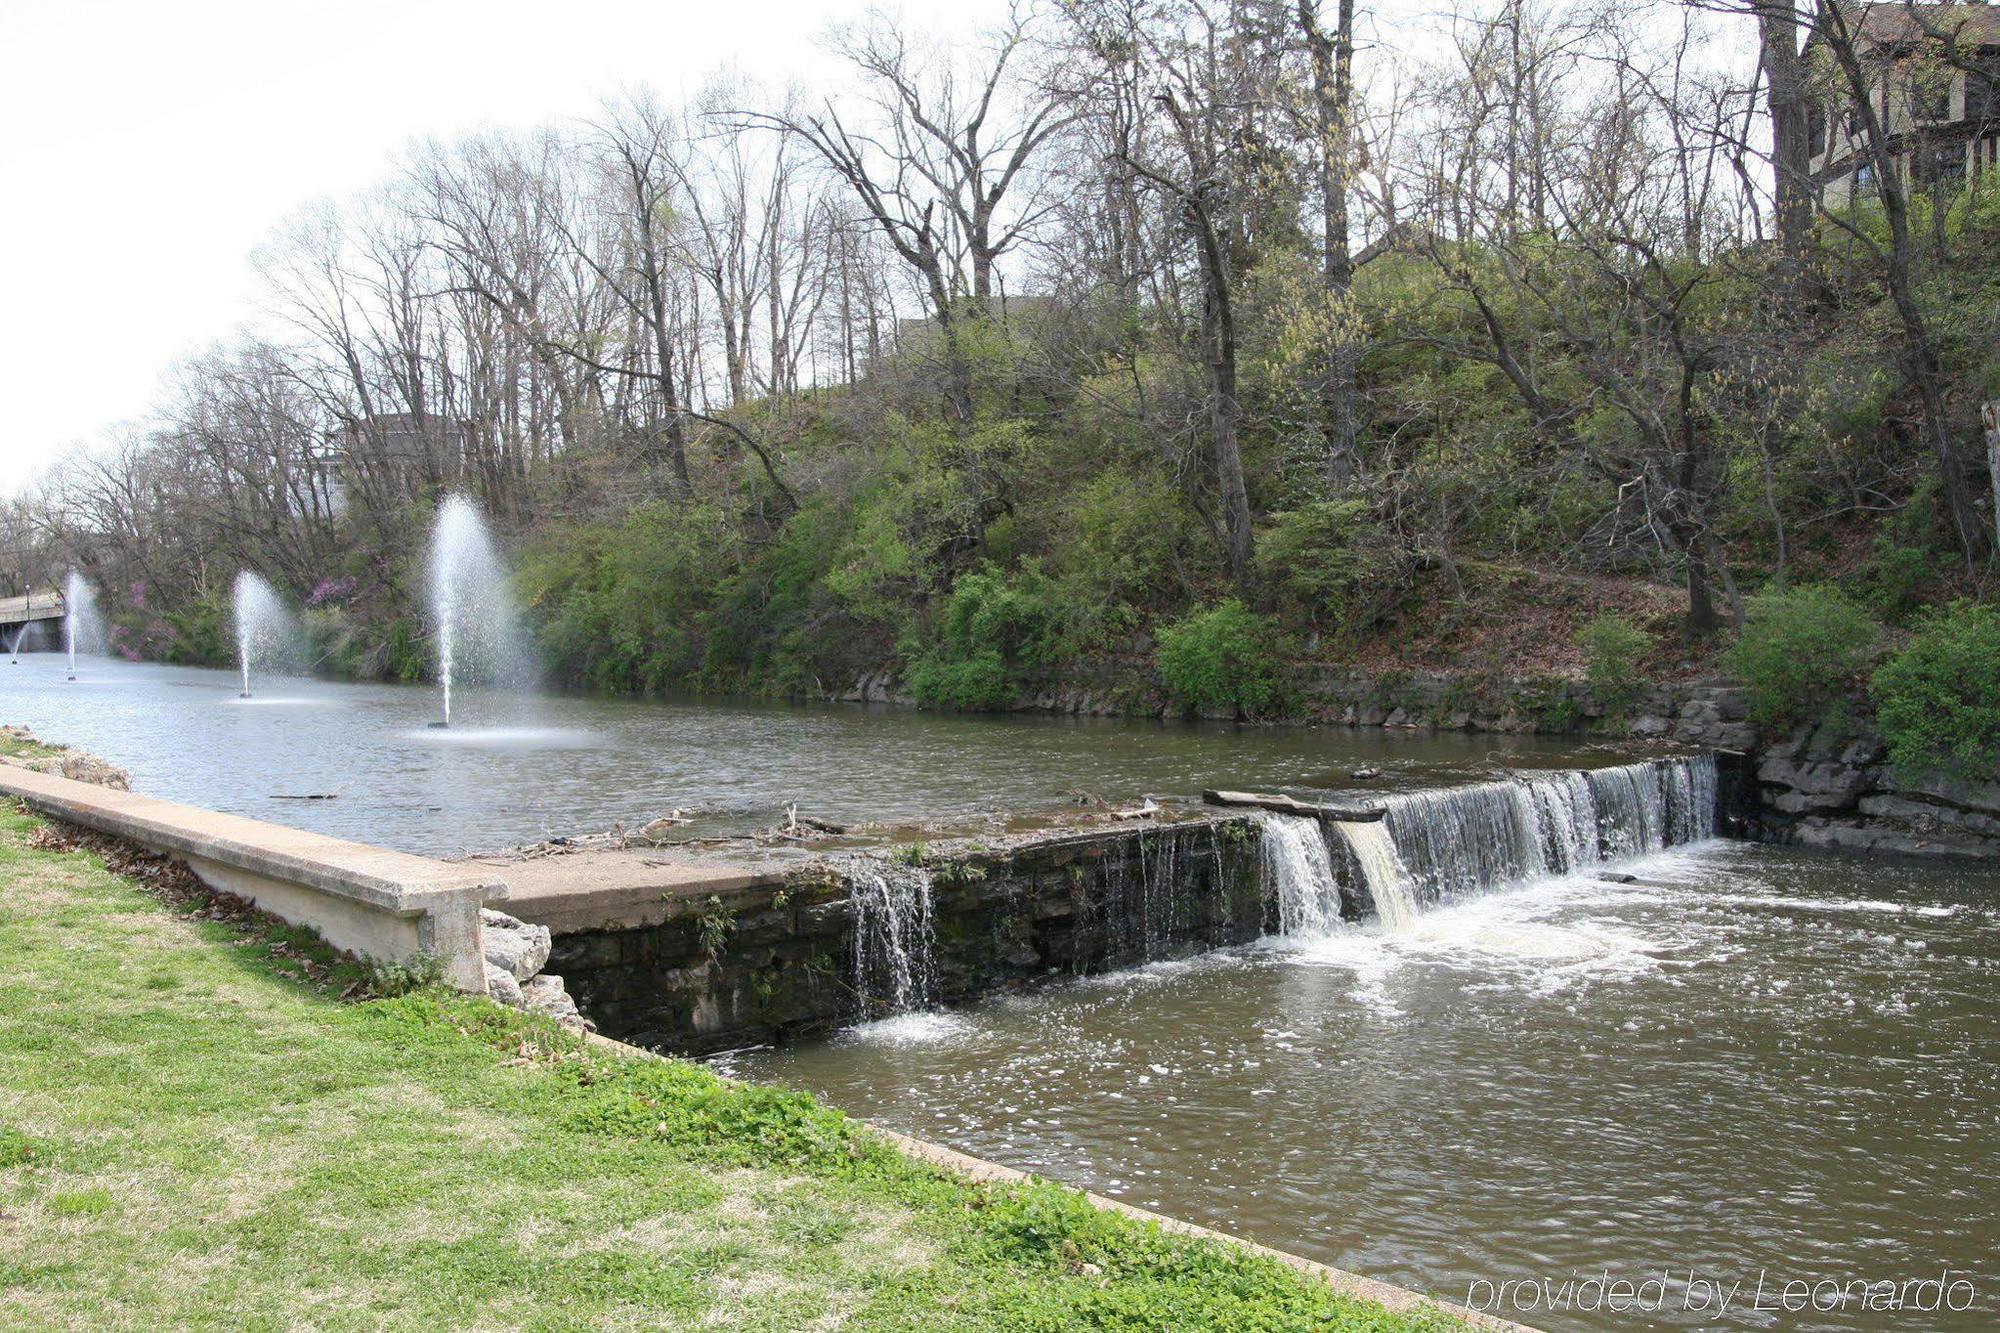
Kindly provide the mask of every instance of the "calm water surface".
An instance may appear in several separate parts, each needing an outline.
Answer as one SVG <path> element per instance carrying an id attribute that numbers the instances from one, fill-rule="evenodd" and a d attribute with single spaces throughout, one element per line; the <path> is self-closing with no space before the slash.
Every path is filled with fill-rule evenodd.
<path id="1" fill-rule="evenodd" d="M 674 808 L 703 810 L 705 832 L 770 826 L 792 802 L 804 813 L 842 822 L 946 819 L 1057 806 L 1085 793 L 1118 803 L 1145 795 L 1190 796 L 1214 786 L 1338 787 L 1359 764 L 1380 768 L 1389 783 L 1458 780 L 1504 765 L 1604 762 L 1573 745 L 1542 740 L 1029 716 L 959 717 L 862 706 L 655 702 L 459 691 L 451 731 L 430 729 L 439 700 L 433 688 L 282 679 L 253 682 L 255 698 L 240 701 L 235 673 L 86 657 L 75 683 L 58 653 L 24 653 L 18 667 L 0 662 L 0 722 L 21 724 L 124 765 L 144 793 L 414 851 L 445 855 L 640 824 Z M 282 800 L 328 792 L 333 801 Z"/>
<path id="2" fill-rule="evenodd" d="M 1660 1318 L 1530 1310 L 1517 1316 L 1536 1326 L 1996 1327 L 2000 1309 L 2000 874 L 1842 859 L 1720 841 L 1635 863 L 1644 885 L 1565 879 L 1434 909 L 1401 937 L 1362 928 L 1057 986 L 959 1012 L 887 1020 L 823 1043 L 727 1056 L 732 1072 L 806 1087 L 866 1118 L 1403 1285 L 1465 1301 L 1475 1280 L 1669 1277 L 1669 1305 L 1685 1305 L 1687 1275 L 1745 1282 L 1730 1314 Z M 1902 1316 L 1749 1311 L 1758 1274 L 1767 1271 L 1767 1302 L 1787 1279 L 1928 1278 L 1944 1267 L 1969 1271 L 1979 1294 L 1975 1313 Z"/>

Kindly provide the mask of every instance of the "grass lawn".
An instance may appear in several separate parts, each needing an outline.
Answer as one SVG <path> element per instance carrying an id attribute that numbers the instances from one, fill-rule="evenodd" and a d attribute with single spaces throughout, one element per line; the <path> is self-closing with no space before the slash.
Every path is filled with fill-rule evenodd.
<path id="1" fill-rule="evenodd" d="M 37 819 L 0 803 L 0 1327 L 386 1327 L 1069 1328 L 1406 1329 L 1450 1326 L 1440 1315 L 1413 1320 L 1347 1299 L 1275 1262 L 1105 1213 L 1057 1186 L 972 1184 L 898 1154 L 854 1122 L 797 1094 L 726 1084 L 695 1064 L 618 1057 L 488 1001 L 427 991 L 391 998 L 339 999 L 356 979 L 298 933 L 216 916 L 199 900 L 168 905 L 88 852 L 36 846 Z"/>

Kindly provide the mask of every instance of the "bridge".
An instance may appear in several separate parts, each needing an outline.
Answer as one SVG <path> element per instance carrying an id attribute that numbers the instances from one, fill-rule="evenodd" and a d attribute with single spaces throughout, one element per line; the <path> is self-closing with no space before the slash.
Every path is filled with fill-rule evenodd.
<path id="1" fill-rule="evenodd" d="M 48 590 L 12 597 L 0 598 L 0 646 L 11 646 L 29 624 L 45 621 L 60 621 L 66 616 L 66 603 L 60 591 Z"/>

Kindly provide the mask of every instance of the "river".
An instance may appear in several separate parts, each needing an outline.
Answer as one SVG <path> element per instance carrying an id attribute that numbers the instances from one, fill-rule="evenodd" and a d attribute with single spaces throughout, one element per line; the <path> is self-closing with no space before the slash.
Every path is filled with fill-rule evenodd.
<path id="1" fill-rule="evenodd" d="M 1587 762 L 1575 744 L 1528 738 L 1013 715 L 958 716 L 862 705 L 623 700 L 592 696 L 459 691 L 450 730 L 433 728 L 439 698 L 432 687 L 284 679 L 253 682 L 253 699 L 241 701 L 235 672 L 87 657 L 72 683 L 61 654 L 24 652 L 17 667 L 0 662 L 0 722 L 24 725 L 128 768 L 136 791 L 418 853 L 445 855 L 638 825 L 676 808 L 699 814 L 690 832 L 739 832 L 775 824 L 788 808 L 835 822 L 938 820 L 1056 808 L 1089 797 L 1124 803 L 1149 795 L 1190 798 L 1214 786 L 1337 787 L 1364 764 L 1392 785 L 1464 779 L 1501 766 Z"/>
<path id="2" fill-rule="evenodd" d="M 804 1087 L 867 1119 L 1382 1279 L 1489 1308 L 1503 1280 L 1544 1284 L 1501 1310 L 1538 1327 L 1989 1328 L 2000 1318 L 2000 1036 L 2000 871 L 1846 859 L 1760 845 L 1711 841 L 1622 864 L 1635 885 L 1580 874 L 1433 906 L 1398 933 L 1369 924 L 1004 996 L 962 1011 L 893 1017 L 822 1042 L 725 1056 L 729 1073 Z M 1752 1309 L 1782 1301 L 1783 1283 L 1931 1279 L 1947 1268 L 1973 1284 L 1975 1308 L 1895 1317 L 1851 1304 L 1834 1311 Z M 1612 1312 L 1552 1306 L 1565 1280 L 1653 1281 L 1666 1310 Z M 1707 1283 L 1742 1284 L 1726 1316 Z"/>
<path id="3" fill-rule="evenodd" d="M 856 1115 L 1407 1286 L 1489 1306 L 1510 1281 L 1502 1311 L 1543 1327 L 1977 1328 L 2000 1322 L 2000 1037 L 2000 870 L 1848 859 L 1712 839 L 1623 863 L 1638 883 L 1608 884 L 1597 870 L 1425 903 L 1398 929 L 1345 924 L 1205 957 L 1050 985 L 954 1011 L 903 1015 L 820 1042 L 725 1056 L 730 1072 L 805 1086 Z M 887 709 L 466 694 L 450 731 L 435 730 L 436 693 L 420 687 L 270 680 L 243 702 L 232 673 L 87 658 L 74 683 L 55 654 L 0 667 L 0 717 L 128 766 L 139 791 L 424 853 L 489 848 L 697 808 L 716 830 L 768 826 L 788 806 L 835 821 L 967 818 L 1095 798 L 1188 797 L 1209 786 L 1340 788 L 1364 765 L 1389 787 L 1425 788 L 1520 768 L 1611 764 L 1615 751 L 1526 739 L 1027 717 L 963 718 Z M 1977 1294 L 1974 1309 L 1893 1316 L 1856 1308 L 1856 1283 L 1922 1281 L 1948 1270 Z M 1641 1314 L 1573 1308 L 1593 1277 L 1661 1296 Z M 1841 1284 L 1835 1311 L 1771 1309 L 1790 1282 Z M 1465 825 L 1489 860 L 1512 825 Z"/>

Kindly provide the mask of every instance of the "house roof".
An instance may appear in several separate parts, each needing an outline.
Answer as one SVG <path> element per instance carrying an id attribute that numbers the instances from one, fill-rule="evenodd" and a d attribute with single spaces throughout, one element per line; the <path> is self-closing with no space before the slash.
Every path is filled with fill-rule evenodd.
<path id="1" fill-rule="evenodd" d="M 2000 43 L 2000 5 L 1981 3 L 1893 3 L 1865 3 L 1848 8 L 1859 11 L 1857 35 L 1876 44 L 1919 43 L 1934 35 L 1956 33 L 1959 43 L 1969 45 Z"/>

